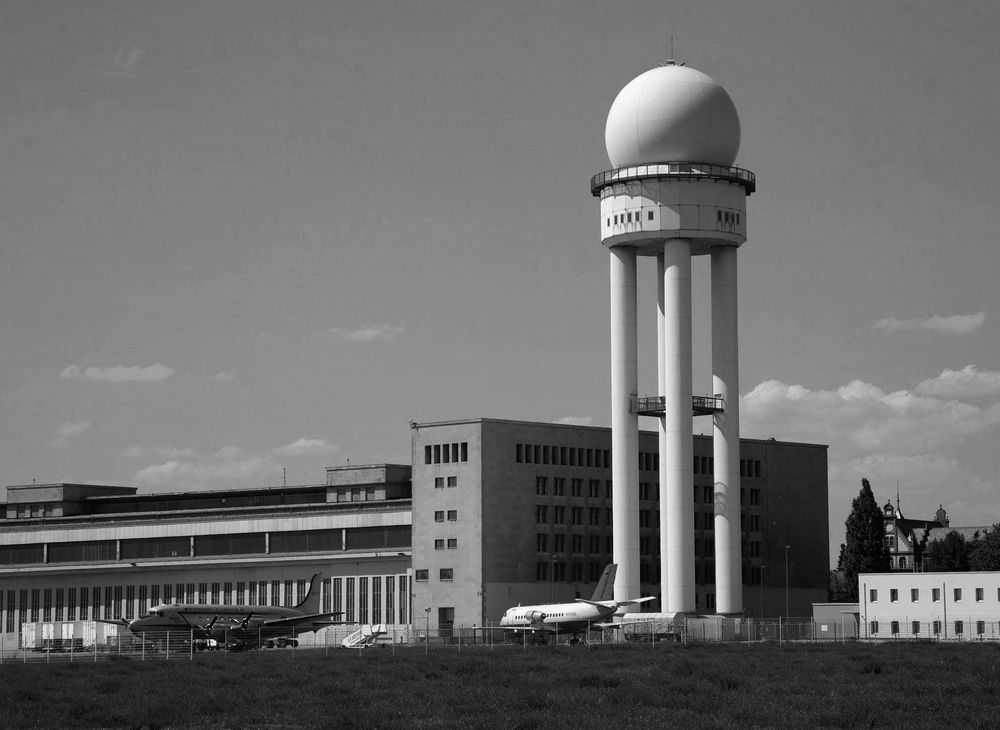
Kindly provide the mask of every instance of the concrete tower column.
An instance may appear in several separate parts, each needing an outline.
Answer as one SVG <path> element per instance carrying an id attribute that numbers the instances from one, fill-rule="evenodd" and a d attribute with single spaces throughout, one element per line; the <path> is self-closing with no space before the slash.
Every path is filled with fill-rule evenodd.
<path id="1" fill-rule="evenodd" d="M 721 614 L 737 614 L 742 612 L 742 584 L 739 458 L 738 305 L 737 296 L 737 249 L 730 246 L 716 246 L 711 251 L 711 273 L 712 291 L 711 302 L 713 391 L 724 399 L 724 411 L 714 414 L 713 440 L 714 472 L 716 611 Z"/>
<path id="2" fill-rule="evenodd" d="M 667 452 L 667 443 L 666 420 L 662 415 L 658 420 L 658 451 L 660 462 L 658 478 L 660 541 L 659 548 L 660 580 L 660 611 L 666 611 L 668 603 L 668 547 L 667 536 L 669 520 L 668 515 L 668 502 L 665 497 L 667 493 L 667 472 L 665 468 L 665 456 Z M 657 255 L 657 357 L 658 361 L 657 378 L 657 394 L 665 393 L 666 383 L 665 340 L 665 322 L 664 277 L 665 273 L 664 254 Z"/>
<path id="3" fill-rule="evenodd" d="M 628 246 L 610 247 L 611 342 L 612 468 L 613 559 L 618 565 L 614 590 L 615 601 L 621 601 L 639 597 L 638 535 L 639 531 L 638 459 L 638 415 L 631 411 L 632 398 L 637 395 L 637 295 L 636 250 Z"/>
<path id="4" fill-rule="evenodd" d="M 675 238 L 665 241 L 663 257 L 663 298 L 660 307 L 664 313 L 662 358 L 664 374 L 664 432 L 665 450 L 660 455 L 660 471 L 665 487 L 660 496 L 661 503 L 665 502 L 665 522 L 661 522 L 661 543 L 665 543 L 667 562 L 664 567 L 667 602 L 665 611 L 669 613 L 693 613 L 695 609 L 693 488 L 691 269 L 691 240 L 687 238 Z"/>

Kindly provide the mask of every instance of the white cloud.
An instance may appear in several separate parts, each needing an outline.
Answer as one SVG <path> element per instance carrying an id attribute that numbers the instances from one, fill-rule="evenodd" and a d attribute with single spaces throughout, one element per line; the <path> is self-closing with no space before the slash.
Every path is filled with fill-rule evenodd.
<path id="1" fill-rule="evenodd" d="M 957 524 L 993 523 L 1000 519 L 1000 505 L 988 497 L 996 493 L 997 485 L 987 477 L 972 472 L 967 454 L 958 459 L 955 446 L 967 451 L 976 436 L 995 433 L 1000 423 L 1000 403 L 979 406 L 914 390 L 887 391 L 858 379 L 836 389 L 814 390 L 773 380 L 760 383 L 741 399 L 741 430 L 743 436 L 828 444 L 831 558 L 836 560 L 836 547 L 843 539 L 843 524 L 863 477 L 869 478 L 879 502 L 895 498 L 896 486 L 899 482 L 904 514 L 913 517 L 931 517 L 938 504 L 942 502 Z M 922 390 L 943 392 L 947 377 L 929 380 Z"/>
<path id="2" fill-rule="evenodd" d="M 1000 395 L 1000 372 L 979 370 L 975 365 L 969 365 L 960 370 L 954 370 L 946 369 L 937 377 L 925 380 L 918 384 L 915 389 L 920 395 L 948 398 L 953 398 Z"/>
<path id="3" fill-rule="evenodd" d="M 63 446 L 70 440 L 75 437 L 80 435 L 90 427 L 90 422 L 64 422 L 57 427 L 55 436 L 51 439 L 50 444 L 54 446 Z"/>
<path id="4" fill-rule="evenodd" d="M 985 321 L 985 312 L 979 312 L 974 314 L 942 316 L 936 315 L 923 319 L 903 319 L 887 318 L 879 320 L 874 324 L 874 328 L 889 331 L 911 331 L 920 330 L 944 333 L 959 334 L 968 334 L 979 328 Z"/>
<path id="5" fill-rule="evenodd" d="M 279 456 L 294 456 L 315 455 L 335 453 L 339 450 L 337 446 L 331 444 L 324 439 L 315 439 L 301 438 L 296 441 L 275 449 L 273 453 Z"/>
<path id="6" fill-rule="evenodd" d="M 576 417 L 572 416 L 567 416 L 556 419 L 555 423 L 565 425 L 570 425 L 589 426 L 594 425 L 594 418 L 587 416 Z"/>
<path id="7" fill-rule="evenodd" d="M 61 372 L 60 377 L 64 379 L 83 379 L 116 383 L 129 382 L 157 382 L 165 380 L 174 374 L 175 369 L 158 363 L 150 366 L 107 366 L 103 367 L 91 366 L 84 368 L 74 364 L 68 366 Z"/>
<path id="8" fill-rule="evenodd" d="M 378 323 L 372 325 L 364 326 L 358 329 L 350 331 L 343 331 L 337 328 L 331 328 L 330 332 L 336 334 L 343 336 L 347 340 L 359 342 L 369 342 L 379 340 L 386 340 L 395 338 L 404 332 L 404 327 L 400 325 L 393 325 L 386 323 Z"/>
<path id="9" fill-rule="evenodd" d="M 236 447 L 225 447 L 211 454 L 171 459 L 162 463 L 148 466 L 138 471 L 132 480 L 140 486 L 162 489 L 220 489 L 232 487 L 252 487 L 278 483 L 282 468 L 269 457 L 251 455 Z"/>
<path id="10" fill-rule="evenodd" d="M 825 443 L 850 443 L 853 449 L 872 451 L 879 449 L 900 449 L 912 453 L 955 443 L 964 436 L 983 432 L 1000 424 L 1000 403 L 984 408 L 969 404 L 919 395 L 906 390 L 886 392 L 876 386 L 856 380 L 835 390 L 810 390 L 797 385 L 787 385 L 778 381 L 764 381 L 742 398 L 741 422 L 743 433 Z"/>
<path id="11" fill-rule="evenodd" d="M 159 446 L 151 447 L 131 446 L 125 450 L 124 455 L 129 458 L 163 458 L 170 459 L 193 458 L 197 456 L 197 452 L 193 449 L 187 448 L 179 448 Z"/>

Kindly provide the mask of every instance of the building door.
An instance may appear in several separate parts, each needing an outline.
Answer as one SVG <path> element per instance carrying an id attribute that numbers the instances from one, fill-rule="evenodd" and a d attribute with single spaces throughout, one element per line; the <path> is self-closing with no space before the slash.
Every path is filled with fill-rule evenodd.
<path id="1" fill-rule="evenodd" d="M 453 636 L 454 620 L 454 607 L 438 607 L 438 617 L 439 635 L 442 637 L 449 637 Z"/>

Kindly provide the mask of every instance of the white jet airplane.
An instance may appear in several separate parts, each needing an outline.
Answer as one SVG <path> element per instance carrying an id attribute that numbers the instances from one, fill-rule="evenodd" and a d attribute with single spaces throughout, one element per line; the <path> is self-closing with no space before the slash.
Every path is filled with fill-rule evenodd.
<path id="1" fill-rule="evenodd" d="M 508 609 L 501 618 L 500 626 L 511 632 L 572 634 L 571 644 L 579 643 L 581 635 L 591 630 L 603 629 L 614 625 L 607 621 L 620 607 L 638 604 L 653 600 L 653 596 L 616 602 L 613 597 L 614 586 L 617 564 L 612 563 L 605 568 L 591 599 L 578 598 L 572 603 L 523 606 L 519 605 Z"/>

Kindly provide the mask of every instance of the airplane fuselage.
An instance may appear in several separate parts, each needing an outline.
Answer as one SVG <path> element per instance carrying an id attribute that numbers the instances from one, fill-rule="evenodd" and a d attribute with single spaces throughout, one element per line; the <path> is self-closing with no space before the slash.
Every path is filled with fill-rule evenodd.
<path id="1" fill-rule="evenodd" d="M 163 635 L 167 632 L 183 632 L 195 639 L 211 639 L 250 643 L 315 630 L 315 627 L 306 625 L 293 629 L 288 626 L 271 627 L 266 625 L 270 621 L 294 619 L 304 616 L 303 612 L 291 607 L 211 604 L 164 604 L 153 607 L 146 615 L 129 622 L 128 629 L 137 636 Z"/>
<path id="2" fill-rule="evenodd" d="M 606 622 L 615 612 L 616 608 L 612 606 L 607 607 L 580 602 L 573 603 L 551 604 L 513 607 L 507 610 L 501 619 L 499 626 L 514 629 L 577 634 L 597 629 L 596 624 Z"/>

